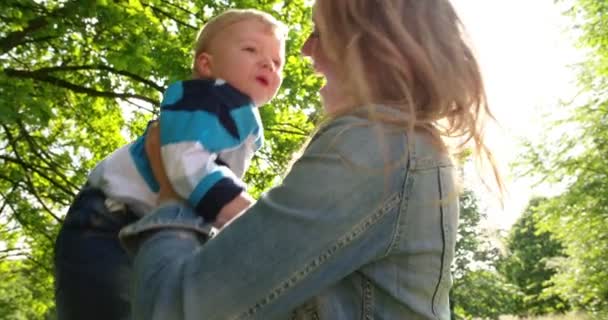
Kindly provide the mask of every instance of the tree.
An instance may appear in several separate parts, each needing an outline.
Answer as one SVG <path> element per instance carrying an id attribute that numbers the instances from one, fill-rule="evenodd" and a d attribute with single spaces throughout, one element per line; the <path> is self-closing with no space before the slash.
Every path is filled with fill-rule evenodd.
<path id="1" fill-rule="evenodd" d="M 552 285 L 551 278 L 556 272 L 551 263 L 562 257 L 562 245 L 551 237 L 551 232 L 538 230 L 535 215 L 540 215 L 544 213 L 536 211 L 541 203 L 547 200 L 540 198 L 531 199 L 528 206 L 522 215 L 513 226 L 506 240 L 508 254 L 499 264 L 499 270 L 509 282 L 515 284 L 524 295 L 522 302 L 514 313 L 520 316 L 541 315 L 568 311 L 569 307 L 565 301 L 558 296 L 549 292 Z"/>
<path id="2" fill-rule="evenodd" d="M 497 319 L 501 315 L 511 313 L 520 299 L 520 295 L 515 286 L 508 283 L 504 277 L 496 271 L 496 264 L 500 257 L 500 252 L 488 231 L 482 228 L 481 224 L 487 217 L 486 213 L 479 206 L 478 201 L 473 192 L 466 189 L 460 197 L 460 216 L 455 256 L 455 261 L 452 267 L 454 282 L 450 296 L 453 318 L 460 319 L 482 318 L 487 319 Z"/>
<path id="3" fill-rule="evenodd" d="M 567 301 L 575 308 L 582 308 L 601 318 L 608 316 L 608 262 L 605 255 L 608 250 L 608 149 L 608 96 L 606 96 L 608 80 L 608 5 L 607 1 L 575 0 L 570 2 L 560 1 L 570 6 L 568 12 L 572 17 L 580 36 L 580 45 L 588 51 L 587 61 L 579 67 L 581 95 L 575 102 L 561 106 L 569 111 L 566 116 L 549 125 L 546 136 L 541 143 L 531 143 L 523 156 L 522 166 L 525 170 L 522 174 L 533 174 L 548 183 L 560 183 L 565 191 L 542 204 L 539 210 L 542 214 L 538 225 L 541 231 L 550 231 L 564 247 L 564 254 L 569 258 L 563 260 L 552 280 L 554 284 L 554 292 Z"/>
<path id="4" fill-rule="evenodd" d="M 278 96 L 271 104 L 261 109 L 266 143 L 245 179 L 254 196 L 268 188 L 285 169 L 294 151 L 299 149 L 313 127 L 320 106 L 316 95 L 321 83 L 300 56 L 299 49 L 310 29 L 311 12 L 305 0 L 228 1 L 146 0 L 115 1 L 93 0 L 5 0 L 0 5 L 0 165 L 4 169 L 0 173 L 0 247 L 10 258 L 0 255 L 0 262 L 15 273 L 29 272 L 28 295 L 4 290 L 2 299 L 17 299 L 21 308 L 30 308 L 27 297 L 32 296 L 45 307 L 18 311 L 29 319 L 41 318 L 52 309 L 52 254 L 55 235 L 67 207 L 94 164 L 143 130 L 148 120 L 152 119 L 157 111 L 161 94 L 169 82 L 190 77 L 191 50 L 198 28 L 214 14 L 229 7 L 257 8 L 272 13 L 290 26 L 284 83 Z M 20 285 L 22 278 L 2 278 Z"/>
<path id="5" fill-rule="evenodd" d="M 24 261 L 0 261 L 0 280 L 0 319 L 22 320 L 37 319 L 46 314 L 52 316 L 46 301 L 45 296 L 48 294 L 49 288 L 53 286 L 48 277 L 42 277 L 45 281 L 45 283 L 36 283 L 41 277 L 33 276 L 37 271 L 28 266 L 24 265 Z"/>
<path id="6" fill-rule="evenodd" d="M 454 283 L 454 290 L 457 297 L 453 318 L 458 319 L 489 319 L 498 320 L 501 315 L 510 314 L 513 309 L 521 300 L 517 287 L 507 282 L 505 278 L 494 269 L 486 270 L 482 269 L 478 269 L 467 273 L 464 276 Z"/>

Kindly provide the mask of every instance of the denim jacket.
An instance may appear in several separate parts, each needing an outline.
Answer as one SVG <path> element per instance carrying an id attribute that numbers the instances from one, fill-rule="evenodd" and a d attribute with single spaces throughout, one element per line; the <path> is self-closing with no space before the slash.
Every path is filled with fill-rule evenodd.
<path id="1" fill-rule="evenodd" d="M 421 133 L 408 137 L 403 131 L 359 117 L 351 115 L 335 119 L 317 133 L 280 185 L 268 191 L 243 215 L 206 243 L 207 226 L 191 209 L 177 204 L 168 204 L 122 230 L 121 237 L 126 248 L 134 254 L 133 319 L 148 320 L 160 319 L 217 320 L 258 319 L 320 319 L 324 320 L 385 319 L 450 319 L 448 295 L 451 284 L 450 265 L 454 257 L 458 212 L 458 199 L 452 162 L 444 152 L 439 150 L 428 135 Z"/>

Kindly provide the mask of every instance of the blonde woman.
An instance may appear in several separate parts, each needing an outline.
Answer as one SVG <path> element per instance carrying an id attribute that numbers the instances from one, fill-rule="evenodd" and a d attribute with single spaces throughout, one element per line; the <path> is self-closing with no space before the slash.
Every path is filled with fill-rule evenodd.
<path id="1" fill-rule="evenodd" d="M 315 70 L 327 79 L 320 93 L 329 121 L 320 128 L 280 185 L 270 190 L 224 230 L 203 244 L 206 235 L 205 226 L 192 210 L 176 201 L 168 201 L 153 214 L 121 231 L 123 243 L 135 254 L 133 310 L 136 319 L 199 319 L 214 320 L 237 319 L 449 319 L 450 266 L 454 256 L 458 215 L 458 188 L 446 140 L 451 137 L 471 142 L 480 158 L 492 159 L 483 141 L 483 123 L 490 117 L 478 65 L 464 38 L 459 20 L 449 0 L 317 0 L 313 10 L 315 29 L 302 48 L 302 53 L 312 59 Z M 151 158 L 159 159 L 155 133 L 148 135 L 148 153 Z M 165 185 L 163 193 L 171 194 L 170 186 Z"/>

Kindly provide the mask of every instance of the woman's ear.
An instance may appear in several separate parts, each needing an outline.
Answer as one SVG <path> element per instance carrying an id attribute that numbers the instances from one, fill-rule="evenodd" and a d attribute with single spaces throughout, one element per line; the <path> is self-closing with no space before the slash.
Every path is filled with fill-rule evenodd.
<path id="1" fill-rule="evenodd" d="M 195 65 L 196 73 L 202 78 L 212 78 L 212 56 L 205 52 L 201 52 L 196 58 Z"/>

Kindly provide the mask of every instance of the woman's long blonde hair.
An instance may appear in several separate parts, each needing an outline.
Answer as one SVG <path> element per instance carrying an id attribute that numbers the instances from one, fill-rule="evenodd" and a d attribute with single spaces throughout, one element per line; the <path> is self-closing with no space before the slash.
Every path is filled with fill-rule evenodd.
<path id="1" fill-rule="evenodd" d="M 315 11 L 316 22 L 321 32 L 319 36 L 322 49 L 336 68 L 349 93 L 358 105 L 369 105 L 380 104 L 396 108 L 403 116 L 375 114 L 369 115 L 379 120 L 401 126 L 411 131 L 426 130 L 440 141 L 453 138 L 459 140 L 458 149 L 472 145 L 476 159 L 491 166 L 501 195 L 505 188 L 491 152 L 484 141 L 484 128 L 486 123 L 494 118 L 488 107 L 485 90 L 478 63 L 467 40 L 463 25 L 449 0 L 317 0 Z"/>

